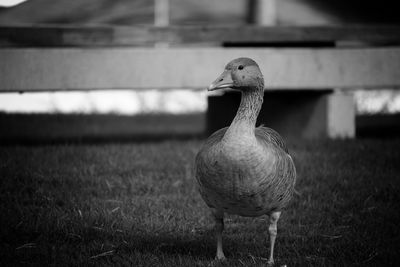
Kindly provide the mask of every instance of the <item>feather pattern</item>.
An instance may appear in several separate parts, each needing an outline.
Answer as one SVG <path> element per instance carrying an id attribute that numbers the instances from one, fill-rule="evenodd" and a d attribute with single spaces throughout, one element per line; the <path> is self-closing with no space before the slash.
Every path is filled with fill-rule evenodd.
<path id="1" fill-rule="evenodd" d="M 228 129 L 228 127 L 219 130 L 209 137 L 203 147 L 198 154 L 196 158 L 196 176 L 199 186 L 200 193 L 208 206 L 212 208 L 221 209 L 225 212 L 245 216 L 257 216 L 281 210 L 287 205 L 293 193 L 296 175 L 296 171 L 292 159 L 288 153 L 284 142 L 277 132 L 267 127 L 262 127 L 256 128 L 255 133 L 256 138 L 260 147 L 259 149 L 241 147 L 239 152 L 232 151 L 229 147 L 224 147 L 221 142 Z"/>

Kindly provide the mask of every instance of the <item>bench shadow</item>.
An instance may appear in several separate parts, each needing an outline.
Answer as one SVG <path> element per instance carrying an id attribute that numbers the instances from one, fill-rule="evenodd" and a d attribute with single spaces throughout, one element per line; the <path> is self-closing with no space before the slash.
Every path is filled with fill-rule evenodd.
<path id="1" fill-rule="evenodd" d="M 146 134 L 122 135 L 113 135 L 95 136 L 91 135 L 83 136 L 59 137 L 50 137 L 36 136 L 32 137 L 10 136 L 0 138 L 0 146 L 7 146 L 22 145 L 29 146 L 55 145 L 76 144 L 85 144 L 92 145 L 109 144 L 140 143 L 144 143 L 170 141 L 179 141 L 196 140 L 204 138 L 204 134 L 200 133 L 160 133 L 162 134 L 154 133 L 150 133 Z"/>

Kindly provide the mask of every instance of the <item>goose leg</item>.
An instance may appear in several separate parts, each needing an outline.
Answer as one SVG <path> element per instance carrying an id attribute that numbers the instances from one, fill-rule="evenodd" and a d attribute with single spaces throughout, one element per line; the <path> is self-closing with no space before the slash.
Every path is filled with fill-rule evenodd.
<path id="1" fill-rule="evenodd" d="M 270 214 L 269 221 L 269 227 L 268 229 L 270 237 L 270 254 L 268 262 L 268 266 L 273 266 L 274 262 L 274 260 L 273 255 L 275 242 L 277 234 L 277 223 L 281 214 L 281 212 L 273 212 Z"/>
<path id="2" fill-rule="evenodd" d="M 224 229 L 224 213 L 215 209 L 212 209 L 212 213 L 214 220 L 215 224 L 214 227 L 215 232 L 217 241 L 217 248 L 216 259 L 219 260 L 225 260 L 225 257 L 223 252 L 222 241 L 222 233 Z"/>

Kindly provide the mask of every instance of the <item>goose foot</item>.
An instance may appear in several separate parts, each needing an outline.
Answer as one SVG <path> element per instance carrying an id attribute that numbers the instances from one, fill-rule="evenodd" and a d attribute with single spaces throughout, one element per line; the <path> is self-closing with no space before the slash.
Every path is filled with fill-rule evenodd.
<path id="1" fill-rule="evenodd" d="M 217 254 L 215 258 L 216 261 L 226 261 L 226 258 L 223 253 L 221 254 Z"/>
<path id="2" fill-rule="evenodd" d="M 268 260 L 267 265 L 265 266 L 269 267 L 273 267 L 274 265 L 274 260 Z"/>
<path id="3" fill-rule="evenodd" d="M 227 262 L 227 260 L 225 256 L 224 255 L 220 256 L 217 255 L 214 259 L 214 260 L 209 263 L 208 266 L 209 267 L 213 267 L 226 266 Z"/>

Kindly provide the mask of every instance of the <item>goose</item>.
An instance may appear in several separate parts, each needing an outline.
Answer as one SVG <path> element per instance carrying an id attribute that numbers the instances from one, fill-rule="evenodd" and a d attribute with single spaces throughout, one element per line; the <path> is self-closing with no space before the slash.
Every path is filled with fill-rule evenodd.
<path id="1" fill-rule="evenodd" d="M 270 251 L 267 265 L 271 267 L 274 263 L 274 247 L 277 234 L 277 224 L 283 208 L 287 205 L 293 194 L 296 177 L 295 165 L 281 136 L 271 128 L 263 127 L 254 127 L 263 102 L 264 86 L 263 76 L 257 63 L 249 58 L 237 58 L 227 64 L 222 74 L 208 87 L 208 91 L 220 90 L 226 88 L 230 88 L 241 92 L 241 102 L 236 114 L 230 126 L 218 130 L 207 139 L 198 153 L 195 160 L 195 174 L 200 194 L 206 204 L 211 210 L 217 242 L 216 260 L 225 260 L 222 244 L 222 233 L 224 229 L 224 213 L 233 214 L 248 217 L 254 217 L 264 215 L 269 216 L 269 221 Z"/>

